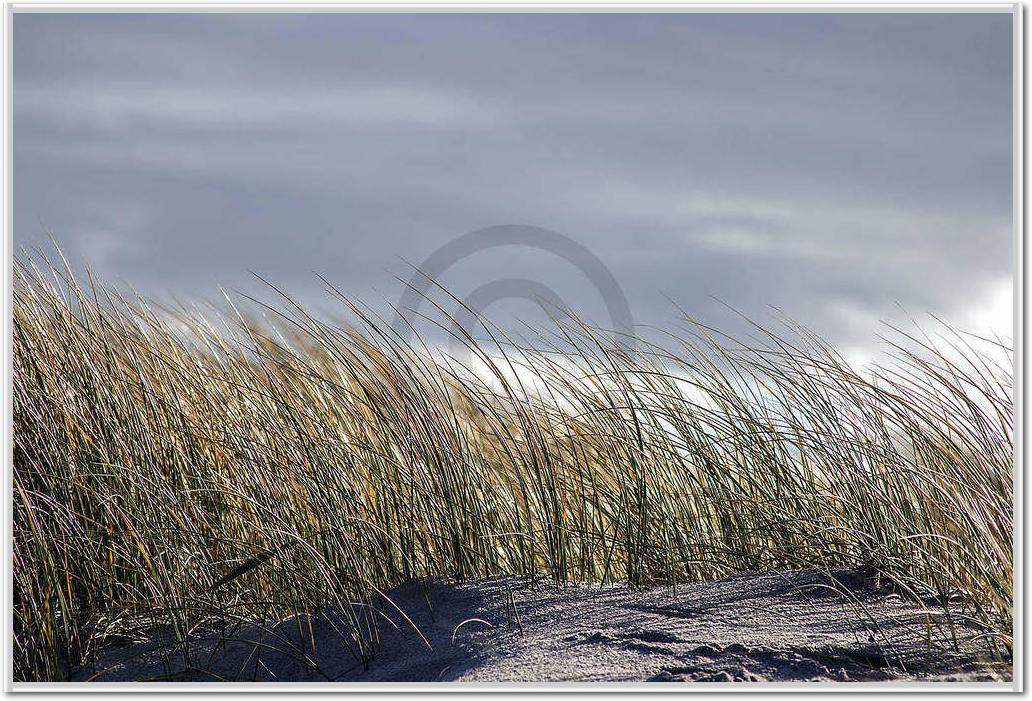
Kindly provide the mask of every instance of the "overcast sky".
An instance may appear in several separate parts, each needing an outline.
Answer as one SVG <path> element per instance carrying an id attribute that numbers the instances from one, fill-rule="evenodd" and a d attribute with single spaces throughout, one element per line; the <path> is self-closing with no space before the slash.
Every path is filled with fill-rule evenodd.
<path id="1" fill-rule="evenodd" d="M 318 271 L 367 303 L 396 300 L 409 270 L 458 235 L 496 224 L 533 224 L 561 233 L 585 246 L 614 274 L 638 323 L 668 325 L 675 314 L 668 297 L 693 314 L 719 324 L 726 316 L 716 299 L 758 316 L 773 304 L 848 349 L 869 347 L 879 319 L 897 319 L 899 304 L 913 314 L 936 313 L 967 327 L 991 323 L 1009 336 L 1012 281 L 1012 16 L 1008 14 L 422 14 L 158 15 L 18 14 L 14 26 L 14 246 L 38 246 L 50 231 L 65 251 L 107 277 L 156 296 L 217 297 L 219 285 L 246 287 L 251 269 L 311 300 L 316 298 Z M 609 322 L 597 288 L 572 262 L 532 248 L 505 247 L 478 252 L 450 268 L 441 281 L 461 297 L 498 279 L 530 278 L 602 326 Z M 490 316 L 536 318 L 530 301 L 492 304 Z"/>

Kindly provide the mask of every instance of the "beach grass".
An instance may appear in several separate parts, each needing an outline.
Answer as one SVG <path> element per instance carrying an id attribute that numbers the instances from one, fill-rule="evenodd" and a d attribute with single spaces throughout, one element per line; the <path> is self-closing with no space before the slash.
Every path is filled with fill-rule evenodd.
<path id="1" fill-rule="evenodd" d="M 774 332 L 757 325 L 744 341 L 686 319 L 675 330 L 629 344 L 567 317 L 529 343 L 498 335 L 489 345 L 458 331 L 462 353 L 453 358 L 392 327 L 330 286 L 350 324 L 323 319 L 271 288 L 272 303 L 170 310 L 73 276 L 68 267 L 24 256 L 15 265 L 13 312 L 13 508 L 14 668 L 17 680 L 63 680 L 108 637 L 146 625 L 162 627 L 188 656 L 191 630 L 208 620 L 263 621 L 336 604 L 350 616 L 344 631 L 359 662 L 373 655 L 383 589 L 418 576 L 534 575 L 544 581 L 657 585 L 713 579 L 735 573 L 813 567 L 856 567 L 918 604 L 934 601 L 947 615 L 928 623 L 946 643 L 959 626 L 980 631 L 1006 657 L 1012 640 L 1012 566 L 1014 409 L 1010 343 L 973 338 L 941 324 L 935 336 L 896 328 L 887 333 L 888 360 L 877 366 L 854 368 L 823 340 L 787 322 Z M 455 328 L 442 310 L 441 328 Z"/>

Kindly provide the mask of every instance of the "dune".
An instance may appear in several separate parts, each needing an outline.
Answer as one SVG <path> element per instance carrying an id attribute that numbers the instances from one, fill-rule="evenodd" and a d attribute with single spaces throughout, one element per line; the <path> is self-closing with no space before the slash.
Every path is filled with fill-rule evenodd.
<path id="1" fill-rule="evenodd" d="M 915 603 L 853 571 L 796 571 L 738 575 L 718 581 L 651 588 L 632 588 L 620 585 L 559 587 L 546 580 L 510 576 L 457 583 L 438 578 L 414 580 L 389 591 L 376 607 L 375 648 L 363 661 L 356 651 L 342 611 L 330 609 L 261 626 L 211 622 L 195 632 L 186 651 L 168 635 L 154 630 L 136 639 L 108 640 L 88 665 L 74 672 L 74 680 L 114 681 L 495 682 L 683 682 L 932 681 L 1001 682 L 1011 679 L 1010 666 L 991 659 L 986 636 L 964 621 L 961 610 L 947 611 L 935 602 Z"/>

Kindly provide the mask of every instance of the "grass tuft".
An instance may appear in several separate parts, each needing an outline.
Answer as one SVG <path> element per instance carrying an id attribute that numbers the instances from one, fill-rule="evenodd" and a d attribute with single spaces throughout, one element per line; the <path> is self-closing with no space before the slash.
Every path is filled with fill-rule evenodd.
<path id="1" fill-rule="evenodd" d="M 413 577 L 529 574 L 562 583 L 624 581 L 636 585 L 707 580 L 738 572 L 808 567 L 855 567 L 918 602 L 934 601 L 947 609 L 944 637 L 958 624 L 977 627 L 1008 655 L 1012 632 L 1013 415 L 1011 348 L 946 331 L 936 339 L 896 329 L 891 335 L 892 361 L 864 371 L 851 367 L 831 347 L 803 329 L 788 325 L 782 334 L 755 327 L 756 340 L 738 341 L 687 319 L 660 344 L 638 339 L 635 355 L 568 318 L 533 350 L 503 340 L 495 353 L 465 335 L 463 363 L 402 340 L 367 310 L 348 304 L 358 323 L 348 327 L 317 319 L 287 297 L 259 324 L 230 306 L 222 312 L 167 311 L 99 286 L 79 284 L 66 267 L 16 262 L 14 294 L 14 670 L 18 680 L 65 680 L 74 666 L 89 664 L 105 637 L 160 625 L 190 660 L 190 632 L 214 620 L 277 621 L 335 606 L 346 615 L 341 627 L 359 664 L 367 664 L 376 644 L 376 613 L 382 589 Z"/>

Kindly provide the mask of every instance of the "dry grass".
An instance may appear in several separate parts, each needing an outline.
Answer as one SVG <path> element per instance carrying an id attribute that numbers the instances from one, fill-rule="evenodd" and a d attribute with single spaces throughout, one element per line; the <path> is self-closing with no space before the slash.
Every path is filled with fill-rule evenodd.
<path id="1" fill-rule="evenodd" d="M 14 304 L 14 541 L 15 673 L 22 680 L 64 679 L 71 665 L 89 658 L 101 638 L 130 620 L 165 626 L 186 649 L 191 628 L 208 618 L 263 620 L 329 605 L 376 600 L 382 588 L 414 576 L 532 573 L 557 581 L 668 583 L 712 578 L 743 571 L 818 566 L 860 567 L 891 581 L 906 595 L 947 605 L 948 623 L 969 622 L 1010 650 L 1012 608 L 1012 388 L 1009 347 L 986 353 L 956 334 L 936 341 L 897 332 L 894 360 L 887 368 L 858 373 L 820 341 L 799 328 L 744 344 L 689 322 L 658 346 L 640 341 L 633 357 L 588 328 L 570 322 L 554 330 L 564 354 L 504 345 L 507 352 L 490 354 L 466 337 L 477 373 L 397 337 L 386 324 L 354 306 L 355 327 L 330 326 L 284 298 L 275 320 L 257 324 L 232 311 L 167 313 L 91 285 L 80 287 L 64 268 L 36 267 L 26 259 L 17 265 Z M 373 607 L 351 606 L 346 632 L 358 660 L 366 659 L 376 640 Z"/>

